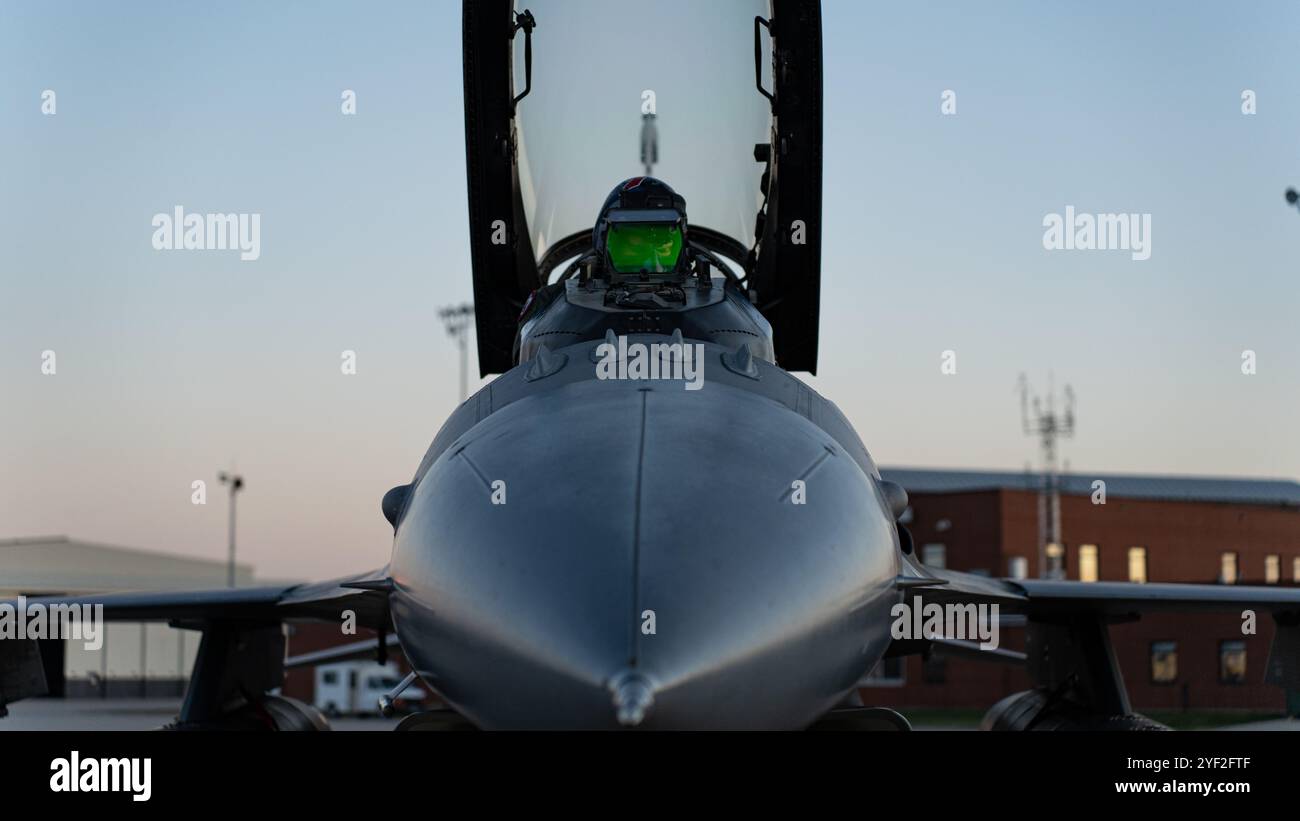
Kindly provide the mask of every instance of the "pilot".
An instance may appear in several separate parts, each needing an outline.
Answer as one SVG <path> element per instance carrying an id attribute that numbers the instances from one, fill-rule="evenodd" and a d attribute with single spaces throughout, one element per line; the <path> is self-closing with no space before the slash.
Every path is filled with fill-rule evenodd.
<path id="1" fill-rule="evenodd" d="M 678 285 L 691 269 L 692 254 L 687 248 L 687 220 L 685 199 L 663 181 L 643 175 L 625 180 L 614 187 L 601 208 L 592 233 L 593 251 L 576 262 L 573 269 L 581 272 L 580 283 L 587 284 L 589 275 L 607 277 L 624 286 L 638 281 L 651 283 L 650 287 L 676 287 L 678 301 L 685 300 Z M 528 321 L 543 312 L 565 289 L 565 276 L 558 281 L 538 288 L 530 294 L 517 319 L 518 327 L 514 343 L 514 356 L 518 360 L 523 341 L 523 332 Z M 637 298 L 624 294 L 618 298 L 617 304 Z M 708 266 L 697 268 L 707 278 Z"/>
<path id="2" fill-rule="evenodd" d="M 685 199 L 665 183 L 653 177 L 643 176 L 628 179 L 615 186 L 602 207 L 593 230 L 593 247 L 605 270 L 613 275 L 685 274 L 688 266 L 688 254 L 683 253 L 687 238 L 687 223 Z"/>

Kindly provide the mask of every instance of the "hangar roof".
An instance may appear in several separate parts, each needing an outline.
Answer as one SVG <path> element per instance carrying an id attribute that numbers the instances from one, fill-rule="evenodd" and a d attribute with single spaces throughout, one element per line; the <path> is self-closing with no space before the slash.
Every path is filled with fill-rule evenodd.
<path id="1" fill-rule="evenodd" d="M 1105 482 L 1107 497 L 1161 500 L 1287 506 L 1300 507 L 1300 483 L 1294 480 L 1101 473 L 1073 473 L 1061 477 L 1061 491 L 1067 494 L 1089 495 L 1093 492 L 1092 483 L 1099 479 Z M 1005 489 L 1010 490 L 1038 490 L 1043 484 L 1043 474 L 1027 472 L 954 470 L 920 468 L 880 467 L 882 478 L 900 483 L 909 493 L 951 493 Z"/>
<path id="2" fill-rule="evenodd" d="M 225 561 L 149 551 L 72 539 L 66 536 L 42 536 L 23 538 L 0 539 L 0 595 L 76 593 L 182 589 L 221 588 L 227 584 L 227 565 Z M 250 564 L 236 563 L 236 583 L 241 586 L 253 584 L 253 570 Z"/>

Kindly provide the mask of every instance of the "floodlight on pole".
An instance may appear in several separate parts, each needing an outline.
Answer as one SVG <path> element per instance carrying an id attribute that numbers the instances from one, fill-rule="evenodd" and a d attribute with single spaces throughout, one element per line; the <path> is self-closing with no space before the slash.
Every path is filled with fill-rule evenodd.
<path id="1" fill-rule="evenodd" d="M 460 356 L 460 401 L 464 402 L 467 397 L 467 381 L 468 355 L 467 342 L 468 332 L 474 313 L 474 305 L 466 303 L 446 307 L 439 309 L 438 315 L 443 322 L 448 335 L 456 340 L 459 348 Z"/>
<path id="2" fill-rule="evenodd" d="M 243 476 L 236 474 L 229 474 L 223 471 L 218 474 L 220 483 L 229 487 L 229 513 L 228 534 L 229 548 L 227 581 L 230 588 L 235 587 L 236 577 L 236 566 L 235 562 L 236 550 L 236 494 L 243 489 L 244 483 Z"/>

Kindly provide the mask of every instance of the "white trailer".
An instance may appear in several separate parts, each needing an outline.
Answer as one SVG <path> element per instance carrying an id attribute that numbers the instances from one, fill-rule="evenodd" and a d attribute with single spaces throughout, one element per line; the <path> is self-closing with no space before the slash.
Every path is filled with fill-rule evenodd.
<path id="1" fill-rule="evenodd" d="M 316 666 L 314 706 L 328 716 L 359 715 L 379 715 L 379 699 L 398 685 L 403 677 L 395 662 L 382 665 L 369 661 L 349 661 Z M 422 700 L 426 693 L 413 683 L 395 701 L 399 710 L 406 704 Z"/>

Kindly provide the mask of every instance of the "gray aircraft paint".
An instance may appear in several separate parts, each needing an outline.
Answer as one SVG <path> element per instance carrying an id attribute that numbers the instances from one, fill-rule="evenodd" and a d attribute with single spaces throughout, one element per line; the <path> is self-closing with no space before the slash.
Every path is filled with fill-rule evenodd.
<path id="1" fill-rule="evenodd" d="M 735 373 L 722 365 L 727 349 L 706 344 L 704 389 L 688 393 L 675 384 L 596 379 L 589 341 L 549 353 L 565 363 L 548 377 L 528 382 L 525 362 L 470 399 L 450 419 L 422 465 L 396 532 L 392 564 L 394 624 L 404 649 L 419 673 L 473 723 L 483 727 L 619 727 L 610 686 L 632 672 L 649 684 L 653 699 L 641 727 L 791 728 L 806 726 L 845 697 L 888 648 L 888 610 L 900 598 L 892 583 L 899 570 L 897 536 L 870 457 L 834 407 L 797 380 L 767 362 L 756 363 L 757 379 Z M 491 504 L 491 482 L 500 478 L 509 486 L 509 504 Z M 789 489 L 796 478 L 806 482 L 807 504 L 790 504 Z M 640 627 L 644 609 L 655 611 L 656 633 L 643 636 Z"/>

